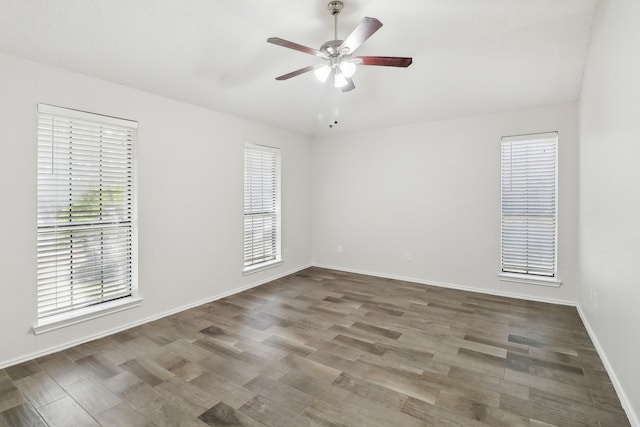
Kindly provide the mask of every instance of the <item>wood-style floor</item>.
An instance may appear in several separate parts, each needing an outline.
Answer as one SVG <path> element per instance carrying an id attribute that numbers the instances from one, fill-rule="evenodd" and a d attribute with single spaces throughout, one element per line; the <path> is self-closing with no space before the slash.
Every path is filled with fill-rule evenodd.
<path id="1" fill-rule="evenodd" d="M 274 427 L 341 426 L 615 426 L 629 425 L 610 380 L 574 308 L 511 299 L 313 268 L 239 294 L 36 360 L 0 370 L 0 427 L 49 425 L 56 426 L 270 426 Z"/>

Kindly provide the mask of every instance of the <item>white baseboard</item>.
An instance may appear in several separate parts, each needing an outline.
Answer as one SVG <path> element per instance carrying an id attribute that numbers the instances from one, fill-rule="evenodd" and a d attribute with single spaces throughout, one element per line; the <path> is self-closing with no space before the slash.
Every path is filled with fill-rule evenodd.
<path id="1" fill-rule="evenodd" d="M 257 281 L 241 287 L 237 288 L 182 306 L 138 320 L 79 339 L 71 341 L 13 359 L 0 362 L 0 369 L 22 363 L 57 352 L 97 339 L 101 338 L 153 321 L 208 303 L 239 293 L 289 275 L 294 274 L 312 266 L 310 264 Z"/>
<path id="2" fill-rule="evenodd" d="M 635 413 L 630 401 L 625 392 L 612 366 L 609 361 L 605 352 L 598 339 L 587 318 L 580 305 L 577 303 L 577 310 L 588 334 L 591 339 L 598 354 L 609 376 L 620 401 L 623 408 L 632 427 L 640 427 L 640 417 Z"/>
<path id="3" fill-rule="evenodd" d="M 313 263 L 313 266 L 316 267 L 372 276 L 409 282 L 420 284 L 473 292 L 518 299 L 569 306 L 576 306 L 576 302 L 549 298 L 536 297 L 528 295 L 506 292 L 490 290 L 470 286 L 453 284 L 402 276 L 347 268 Z"/>

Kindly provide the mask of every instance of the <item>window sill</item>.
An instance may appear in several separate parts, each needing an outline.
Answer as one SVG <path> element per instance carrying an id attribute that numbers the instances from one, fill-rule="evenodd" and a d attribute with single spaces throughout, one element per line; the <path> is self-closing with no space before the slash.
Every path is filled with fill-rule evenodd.
<path id="1" fill-rule="evenodd" d="M 532 276 L 523 274 L 505 273 L 499 273 L 498 276 L 500 281 L 512 282 L 519 283 L 551 287 L 559 287 L 563 283 L 557 278 L 548 278 L 536 276 Z"/>
<path id="2" fill-rule="evenodd" d="M 278 266 L 283 264 L 283 261 L 281 259 L 277 259 L 269 262 L 245 268 L 243 271 L 243 275 L 247 275 L 259 272 L 268 269 Z"/>
<path id="3" fill-rule="evenodd" d="M 129 297 L 126 298 L 90 307 L 83 308 L 69 313 L 65 313 L 42 320 L 32 327 L 33 332 L 37 335 L 66 327 L 72 325 L 80 323 L 100 317 L 115 313 L 140 306 L 143 299 L 139 297 Z"/>

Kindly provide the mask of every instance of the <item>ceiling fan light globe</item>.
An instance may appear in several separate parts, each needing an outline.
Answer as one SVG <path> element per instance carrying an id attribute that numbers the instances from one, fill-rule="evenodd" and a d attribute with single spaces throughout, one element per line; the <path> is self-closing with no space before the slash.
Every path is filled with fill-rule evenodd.
<path id="1" fill-rule="evenodd" d="M 334 87 L 339 88 L 341 88 L 347 85 L 348 83 L 347 79 L 342 73 L 338 72 L 336 72 L 334 78 Z"/>
<path id="2" fill-rule="evenodd" d="M 314 73 L 316 77 L 319 81 L 323 83 L 327 81 L 328 78 L 331 71 L 331 68 L 327 65 L 323 65 L 323 66 L 315 70 Z"/>
<path id="3" fill-rule="evenodd" d="M 356 65 L 352 62 L 348 61 L 344 61 L 340 63 L 340 68 L 342 72 L 346 78 L 350 78 L 355 74 L 356 70 Z"/>

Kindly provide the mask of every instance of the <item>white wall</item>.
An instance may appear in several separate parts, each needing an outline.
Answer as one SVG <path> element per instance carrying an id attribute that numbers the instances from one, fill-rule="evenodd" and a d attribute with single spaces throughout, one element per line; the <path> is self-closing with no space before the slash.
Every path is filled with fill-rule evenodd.
<path id="1" fill-rule="evenodd" d="M 618 385 L 618 393 L 626 402 L 628 415 L 640 427 L 640 304 L 640 37 L 640 3 L 636 0 L 603 0 L 600 4 L 594 27 L 583 84 L 580 103 L 580 276 L 581 284 L 579 302 L 583 315 L 596 338 Z"/>
<path id="2" fill-rule="evenodd" d="M 11 364 L 23 358 L 156 316 L 279 275 L 306 267 L 311 263 L 310 230 L 310 142 L 308 138 L 271 127 L 232 117 L 103 81 L 0 54 L 0 251 L 0 290 L 0 366 Z M 29 330 L 36 320 L 36 142 L 37 106 L 40 102 L 136 120 L 140 123 L 137 158 L 139 225 L 139 288 L 144 301 L 141 307 L 37 336 Z M 289 255 L 282 266 L 245 277 L 242 273 L 242 208 L 243 146 L 247 142 L 282 147 L 283 245 Z"/>
<path id="3" fill-rule="evenodd" d="M 575 249 L 577 241 L 577 105 L 568 104 L 551 107 L 427 123 L 319 138 L 312 143 L 313 179 L 313 264 L 392 277 L 401 277 L 417 281 L 474 288 L 487 292 L 509 294 L 544 300 L 575 302 L 577 294 L 577 262 Z M 502 136 L 559 130 L 559 276 L 564 284 L 559 288 L 501 282 L 497 276 L 500 264 L 500 140 Z M 404 258 L 406 252 L 412 252 L 413 260 L 407 263 Z M 337 252 L 337 245 L 342 245 L 343 253 Z"/>

